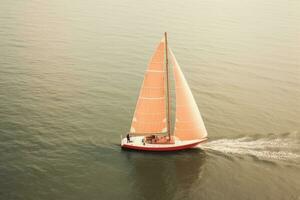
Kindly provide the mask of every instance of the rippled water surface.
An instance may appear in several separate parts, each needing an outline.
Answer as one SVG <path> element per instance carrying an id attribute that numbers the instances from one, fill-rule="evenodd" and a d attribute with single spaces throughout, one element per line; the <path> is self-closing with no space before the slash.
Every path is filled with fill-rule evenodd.
<path id="1" fill-rule="evenodd" d="M 300 196 L 300 14 L 300 2 L 291 0 L 242 1 L 232 0 L 143 1 L 131 0 L 94 0 L 82 1 L 58 0 L 46 1 L 30 0 L 16 1 L 2 0 L 0 8 L 0 199 L 14 199 L 111 199 L 198 199 L 292 199 L 299 200 Z M 209 141 L 198 149 L 175 153 L 146 153 L 123 151 L 119 148 L 120 135 L 128 131 L 138 93 L 148 61 L 164 31 L 169 31 L 169 42 L 184 72 L 204 119 L 209 135 Z"/>

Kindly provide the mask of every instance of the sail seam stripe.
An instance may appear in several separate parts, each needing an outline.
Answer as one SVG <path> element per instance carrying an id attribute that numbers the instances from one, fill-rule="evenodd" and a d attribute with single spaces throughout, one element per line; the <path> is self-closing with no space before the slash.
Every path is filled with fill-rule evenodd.
<path id="1" fill-rule="evenodd" d="M 144 99 L 153 100 L 160 100 L 166 98 L 164 97 L 140 97 L 140 99 Z"/>
<path id="2" fill-rule="evenodd" d="M 165 112 L 151 112 L 153 113 L 145 112 L 138 112 L 136 113 L 143 114 L 147 114 L 151 115 L 152 113 L 152 115 L 157 114 L 165 114 Z"/>
<path id="3" fill-rule="evenodd" d="M 157 89 L 162 89 L 164 87 L 150 87 L 146 86 L 142 88 L 149 88 L 152 89 L 150 88 Z"/>
<path id="4" fill-rule="evenodd" d="M 165 71 L 161 70 L 145 70 L 148 72 L 152 72 L 163 73 Z"/>
<path id="5" fill-rule="evenodd" d="M 157 124 L 155 125 L 160 124 L 165 124 L 165 122 L 159 122 L 161 121 L 157 122 L 153 122 L 155 123 L 151 122 L 139 122 L 136 124 Z M 165 128 L 165 126 L 162 127 Z"/>

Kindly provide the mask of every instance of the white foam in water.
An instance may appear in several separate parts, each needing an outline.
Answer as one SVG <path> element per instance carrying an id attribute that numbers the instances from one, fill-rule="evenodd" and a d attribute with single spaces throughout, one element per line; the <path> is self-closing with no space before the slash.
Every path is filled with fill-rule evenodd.
<path id="1" fill-rule="evenodd" d="M 250 155 L 263 159 L 286 160 L 291 160 L 295 159 L 300 158 L 300 148 L 299 141 L 289 138 L 283 139 L 285 138 L 276 138 L 272 139 L 268 138 L 255 139 L 247 137 L 235 139 L 220 139 L 212 141 L 202 145 L 201 146 L 202 149 L 211 150 L 222 152 L 228 154 Z"/>

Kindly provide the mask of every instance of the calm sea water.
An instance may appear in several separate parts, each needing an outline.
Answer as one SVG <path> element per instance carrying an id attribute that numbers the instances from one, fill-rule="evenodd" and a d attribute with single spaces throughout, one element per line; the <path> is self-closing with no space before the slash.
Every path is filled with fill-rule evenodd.
<path id="1" fill-rule="evenodd" d="M 181 199 L 217 199 L 300 199 L 300 6 L 300 2 L 293 0 L 240 1 L 236 0 L 141 1 L 135 0 L 92 0 L 84 1 L 58 0 L 46 1 L 30 0 L 16 1 L 2 0 L 0 8 L 0 199 L 46 199 L 102 199 Z M 145 153 L 122 151 L 119 146 L 120 135 L 128 132 L 139 90 L 148 61 L 164 31 L 169 31 L 169 42 L 184 72 L 206 124 L 210 139 L 201 149 L 175 153 Z"/>

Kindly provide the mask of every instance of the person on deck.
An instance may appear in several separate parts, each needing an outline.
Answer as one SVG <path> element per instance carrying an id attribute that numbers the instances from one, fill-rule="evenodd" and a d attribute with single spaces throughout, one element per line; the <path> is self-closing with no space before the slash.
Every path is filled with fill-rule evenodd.
<path id="1" fill-rule="evenodd" d="M 127 137 L 127 143 L 131 142 L 130 139 L 130 137 L 129 132 L 126 137 Z"/>

